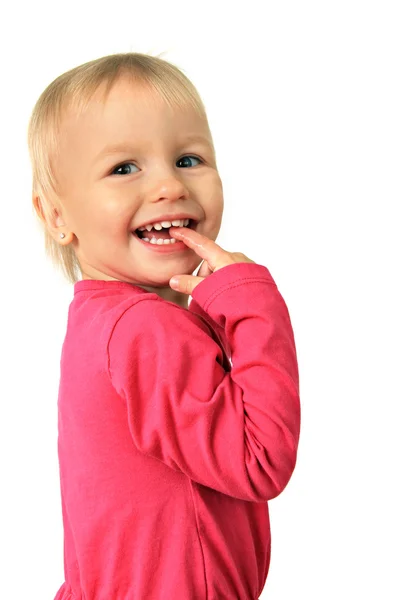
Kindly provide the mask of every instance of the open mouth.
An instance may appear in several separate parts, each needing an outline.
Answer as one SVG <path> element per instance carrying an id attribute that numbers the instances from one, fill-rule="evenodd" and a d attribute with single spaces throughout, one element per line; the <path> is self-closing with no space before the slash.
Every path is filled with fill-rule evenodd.
<path id="1" fill-rule="evenodd" d="M 169 235 L 169 231 L 170 227 L 164 227 L 160 230 L 153 229 L 149 231 L 145 230 L 141 231 L 137 228 L 133 233 L 141 239 L 145 238 L 152 239 L 153 237 L 157 239 L 171 239 Z M 188 225 L 183 227 L 191 228 L 195 230 L 198 222 L 193 219 L 190 219 Z"/>

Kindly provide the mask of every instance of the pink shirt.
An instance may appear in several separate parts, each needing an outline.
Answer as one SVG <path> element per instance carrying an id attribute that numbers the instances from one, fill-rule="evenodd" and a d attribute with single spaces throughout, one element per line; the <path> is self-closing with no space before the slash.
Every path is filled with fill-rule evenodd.
<path id="1" fill-rule="evenodd" d="M 84 280 L 75 283 L 61 356 L 58 407 L 58 449 L 64 535 L 64 581 L 54 600 L 257 600 L 263 589 L 270 564 L 271 544 L 268 503 L 286 487 L 295 468 L 300 428 L 299 378 L 294 337 L 287 307 L 267 267 L 254 263 L 235 263 L 212 273 L 194 289 L 188 310 L 132 284 L 118 281 Z"/>

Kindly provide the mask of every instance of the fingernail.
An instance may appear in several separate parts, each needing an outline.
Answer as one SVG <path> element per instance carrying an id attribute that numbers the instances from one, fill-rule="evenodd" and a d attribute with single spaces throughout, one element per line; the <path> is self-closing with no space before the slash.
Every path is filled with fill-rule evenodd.
<path id="1" fill-rule="evenodd" d="M 173 277 L 170 281 L 170 285 L 173 287 L 179 287 L 179 278 L 175 277 Z"/>

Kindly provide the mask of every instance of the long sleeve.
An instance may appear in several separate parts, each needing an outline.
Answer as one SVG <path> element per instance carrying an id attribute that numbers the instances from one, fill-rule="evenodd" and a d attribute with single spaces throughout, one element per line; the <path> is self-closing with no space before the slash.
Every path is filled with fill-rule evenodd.
<path id="1" fill-rule="evenodd" d="M 236 498 L 258 502 L 267 501 L 277 496 L 286 486 L 295 468 L 300 429 L 299 377 L 294 336 L 287 307 L 268 269 L 256 263 L 235 263 L 212 273 L 193 290 L 192 299 L 217 323 L 223 327 L 231 350 L 232 369 L 224 370 L 221 346 L 212 338 L 205 322 L 190 311 L 152 295 L 143 295 L 122 314 L 113 328 L 108 345 L 108 361 L 111 383 L 126 404 L 127 416 L 134 444 L 140 451 L 161 461 L 199 483 Z"/>

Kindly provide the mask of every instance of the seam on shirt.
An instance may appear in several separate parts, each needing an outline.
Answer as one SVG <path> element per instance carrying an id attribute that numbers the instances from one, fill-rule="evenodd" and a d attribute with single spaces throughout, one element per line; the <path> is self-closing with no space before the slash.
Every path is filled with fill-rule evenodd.
<path id="1" fill-rule="evenodd" d="M 250 283 L 259 282 L 265 282 L 277 288 L 276 283 L 270 279 L 265 277 L 247 277 L 249 278 L 244 278 L 234 283 L 230 282 L 223 285 L 214 292 L 207 300 L 204 305 L 204 310 L 206 310 L 215 299 L 222 293 L 228 289 L 232 289 L 236 287 Z"/>
<path id="2" fill-rule="evenodd" d="M 206 567 L 202 541 L 201 536 L 199 518 L 199 514 L 195 498 L 194 483 L 189 477 L 188 481 L 190 488 L 192 499 L 196 524 L 197 533 L 203 561 L 203 568 L 205 587 L 205 600 L 208 598 L 208 587 Z"/>
<path id="3" fill-rule="evenodd" d="M 107 358 L 107 372 L 111 382 L 112 382 L 112 377 L 110 369 L 110 356 L 109 347 L 113 333 L 118 323 L 128 310 L 129 310 L 135 306 L 140 302 L 148 301 L 151 302 L 158 302 L 163 300 L 160 298 L 144 298 L 136 301 L 125 309 L 118 318 L 115 322 L 111 330 L 108 341 L 106 346 Z"/>

